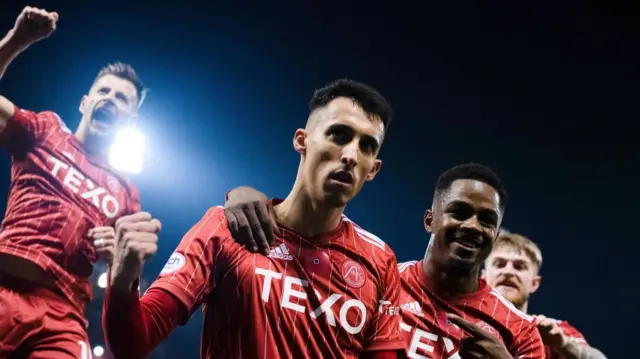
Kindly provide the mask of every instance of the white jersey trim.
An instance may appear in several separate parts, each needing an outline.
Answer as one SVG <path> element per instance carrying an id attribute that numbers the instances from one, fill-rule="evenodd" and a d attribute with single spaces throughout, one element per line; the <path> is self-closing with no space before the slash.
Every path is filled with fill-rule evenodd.
<path id="1" fill-rule="evenodd" d="M 400 273 L 404 272 L 407 269 L 412 266 L 413 266 L 417 265 L 418 261 L 413 260 L 415 261 L 411 261 L 400 263 L 398 265 L 398 269 Z"/>
<path id="2" fill-rule="evenodd" d="M 522 318 L 523 319 L 529 322 L 533 322 L 534 318 L 517 309 L 512 303 L 501 295 L 494 289 L 491 291 L 491 295 L 495 296 L 498 300 L 499 300 L 509 309 L 515 314 Z"/>
<path id="3" fill-rule="evenodd" d="M 386 243 L 375 235 L 359 227 L 356 223 L 352 221 L 347 217 L 343 215 L 343 221 L 351 223 L 355 231 L 361 239 L 385 251 L 386 251 Z"/>

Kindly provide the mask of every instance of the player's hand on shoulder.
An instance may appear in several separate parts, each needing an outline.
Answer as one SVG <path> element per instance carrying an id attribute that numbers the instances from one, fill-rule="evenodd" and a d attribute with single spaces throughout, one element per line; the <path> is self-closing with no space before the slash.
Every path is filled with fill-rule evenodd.
<path id="1" fill-rule="evenodd" d="M 115 229 L 116 239 L 117 240 L 111 272 L 111 285 L 129 289 L 131 284 L 141 275 L 144 262 L 154 255 L 157 250 L 158 234 L 161 229 L 161 224 L 159 220 L 154 218 L 147 212 L 139 212 L 134 214 L 121 217 L 116 221 Z"/>
<path id="2" fill-rule="evenodd" d="M 559 326 L 557 322 L 543 315 L 534 315 L 536 325 L 539 331 L 544 344 L 557 349 L 562 348 L 566 344 L 568 340 L 565 335 L 563 329 Z"/>
<path id="3" fill-rule="evenodd" d="M 108 226 L 104 226 L 102 227 L 96 227 L 90 230 L 88 234 L 89 238 L 93 241 L 95 248 L 96 254 L 99 259 L 103 260 L 110 266 L 113 262 L 113 258 L 115 250 L 116 240 L 115 228 Z"/>
<path id="4" fill-rule="evenodd" d="M 459 352 L 459 357 L 467 359 L 478 359 L 482 358 L 489 359 L 513 359 L 513 357 L 500 339 L 483 329 L 472 323 L 465 320 L 459 316 L 452 314 L 447 315 L 448 320 L 457 326 L 467 334 L 461 341 Z"/>
<path id="5" fill-rule="evenodd" d="M 239 187 L 232 190 L 228 193 L 225 205 L 225 214 L 231 234 L 236 242 L 243 244 L 251 251 L 255 252 L 259 251 L 265 255 L 269 254 L 270 246 L 278 229 L 274 210 L 270 204 L 266 195 L 250 187 Z"/>
<path id="6" fill-rule="evenodd" d="M 58 18 L 58 14 L 55 12 L 49 12 L 43 9 L 27 6 L 21 12 L 17 19 L 13 29 L 13 36 L 25 45 L 29 45 L 48 37 L 55 31 Z"/>

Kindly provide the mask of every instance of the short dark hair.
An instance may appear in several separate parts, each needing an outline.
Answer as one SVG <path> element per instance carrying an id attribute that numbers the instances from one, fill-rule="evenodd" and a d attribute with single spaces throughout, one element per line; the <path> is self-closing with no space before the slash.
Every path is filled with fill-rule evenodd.
<path id="1" fill-rule="evenodd" d="M 388 101 L 375 89 L 363 83 L 348 79 L 339 79 L 315 91 L 309 103 L 309 108 L 310 112 L 325 106 L 338 97 L 343 97 L 352 99 L 369 117 L 379 117 L 383 124 L 386 131 L 392 119 L 393 111 Z"/>
<path id="2" fill-rule="evenodd" d="M 98 74 L 94 82 L 94 83 L 99 79 L 104 76 L 109 75 L 113 75 L 122 79 L 130 81 L 135 87 L 137 92 L 138 100 L 138 107 L 142 104 L 146 96 L 148 90 L 134 69 L 131 65 L 118 62 L 115 63 L 109 64 L 101 69 Z"/>
<path id="3" fill-rule="evenodd" d="M 498 193 L 500 201 L 499 205 L 502 210 L 504 210 L 508 201 L 508 196 L 505 188 L 503 185 L 501 180 L 493 170 L 487 166 L 475 163 L 468 163 L 453 167 L 442 173 L 438 179 L 435 192 L 436 196 L 441 193 L 449 189 L 452 183 L 457 180 L 466 179 L 479 181 L 487 184 L 495 189 Z"/>

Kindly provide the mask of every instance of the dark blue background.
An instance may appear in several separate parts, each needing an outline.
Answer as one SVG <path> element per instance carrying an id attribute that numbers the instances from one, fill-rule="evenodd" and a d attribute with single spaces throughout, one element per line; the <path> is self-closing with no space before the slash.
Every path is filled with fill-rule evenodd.
<path id="1" fill-rule="evenodd" d="M 420 2 L 413 5 L 315 1 L 283 2 L 243 2 L 147 1 L 74 2 L 35 1 L 29 4 L 60 12 L 57 33 L 20 56 L 0 82 L 1 93 L 26 109 L 57 111 L 72 129 L 79 123 L 78 104 L 100 67 L 113 60 L 132 63 L 152 90 L 145 105 L 142 125 L 150 140 L 145 172 L 133 177 L 141 191 L 143 207 L 164 221 L 160 252 L 145 268 L 149 280 L 155 276 L 181 237 L 210 206 L 222 203 L 225 191 L 242 183 L 255 186 L 274 196 L 285 196 L 294 180 L 298 157 L 290 145 L 294 130 L 305 123 L 311 91 L 338 77 L 350 77 L 378 87 L 392 102 L 398 114 L 382 150 L 384 165 L 379 177 L 366 186 L 347 212 L 354 220 L 392 245 L 400 261 L 421 258 L 428 242 L 421 221 L 439 173 L 456 164 L 475 160 L 492 166 L 502 177 L 512 197 L 504 225 L 539 242 L 544 254 L 542 290 L 533 296 L 530 311 L 569 320 L 612 359 L 637 354 L 631 347 L 639 317 L 635 301 L 640 291 L 637 277 L 638 175 L 637 106 L 638 29 L 630 9 L 600 8 L 592 4 L 543 6 L 510 2 Z M 178 329 L 153 357 L 195 358 L 199 354 L 200 320 L 194 318 L 186 328 Z M 25 3 L 2 4 L 0 22 L 7 31 Z M 100 343 L 99 292 L 90 312 L 92 344 Z M 2 184 L 9 188 L 9 161 L 4 157 Z"/>

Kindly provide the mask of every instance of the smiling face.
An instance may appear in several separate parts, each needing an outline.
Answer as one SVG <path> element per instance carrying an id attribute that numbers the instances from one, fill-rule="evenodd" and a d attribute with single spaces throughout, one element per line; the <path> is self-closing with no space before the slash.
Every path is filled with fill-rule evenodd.
<path id="1" fill-rule="evenodd" d="M 428 210 L 425 215 L 425 229 L 432 234 L 432 249 L 435 261 L 441 265 L 443 269 L 467 272 L 478 270 L 490 253 L 502 219 L 502 211 L 500 207 L 500 197 L 497 191 L 490 185 L 481 181 L 469 179 L 459 179 L 452 182 L 450 186 L 436 195 L 432 209 Z"/>

